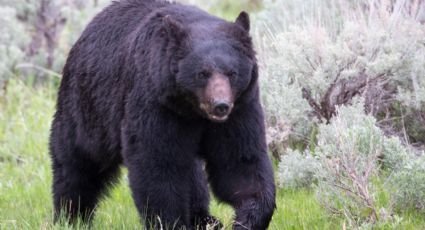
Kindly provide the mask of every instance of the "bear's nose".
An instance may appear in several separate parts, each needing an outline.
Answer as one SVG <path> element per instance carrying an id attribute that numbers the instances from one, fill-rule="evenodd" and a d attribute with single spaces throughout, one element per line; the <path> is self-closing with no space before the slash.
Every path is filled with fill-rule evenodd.
<path id="1" fill-rule="evenodd" d="M 226 115 L 228 115 L 229 109 L 230 111 L 230 107 L 229 103 L 223 102 L 217 102 L 216 104 L 215 102 L 214 108 L 214 112 L 216 116 L 222 117 Z"/>

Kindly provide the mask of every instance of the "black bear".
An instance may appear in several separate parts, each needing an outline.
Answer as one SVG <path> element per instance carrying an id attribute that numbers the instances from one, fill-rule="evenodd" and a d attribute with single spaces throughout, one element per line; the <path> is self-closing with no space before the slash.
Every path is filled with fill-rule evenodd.
<path id="1" fill-rule="evenodd" d="M 97 203 L 106 190 L 118 177 L 120 165 L 125 165 L 128 169 L 129 182 L 136 207 L 148 228 L 170 227 L 192 229 L 203 229 L 216 220 L 208 212 L 209 199 L 208 182 L 217 198 L 233 206 L 236 213 L 233 229 L 267 229 L 275 208 L 275 189 L 272 165 L 267 153 L 263 112 L 259 99 L 258 70 L 255 54 L 249 33 L 250 23 L 248 14 L 242 12 L 233 23 L 213 16 L 195 7 L 162 1 L 146 0 L 122 0 L 113 3 L 96 16 L 87 27 L 71 50 L 64 69 L 58 96 L 57 108 L 52 125 L 50 144 L 53 173 L 53 197 L 56 220 L 60 213 L 72 220 L 79 216 L 88 221 L 92 218 Z"/>

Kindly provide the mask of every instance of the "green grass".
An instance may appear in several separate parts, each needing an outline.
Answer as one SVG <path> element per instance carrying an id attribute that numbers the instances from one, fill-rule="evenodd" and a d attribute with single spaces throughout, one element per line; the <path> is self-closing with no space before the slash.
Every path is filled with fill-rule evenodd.
<path id="1" fill-rule="evenodd" d="M 35 88 L 26 86 L 22 82 L 11 81 L 6 95 L 0 99 L 0 229 L 71 229 L 72 227 L 65 224 L 53 225 L 52 219 L 51 182 L 52 178 L 47 147 L 48 143 L 49 127 L 54 109 L 56 92 L 56 86 L 51 85 Z M 277 209 L 269 229 L 343 229 L 344 219 L 328 216 L 316 199 L 313 191 L 303 190 L 294 191 L 286 190 L 279 190 L 277 197 Z M 93 224 L 93 229 L 141 229 L 141 225 L 129 191 L 125 168 L 120 183 L 112 189 L 109 196 L 100 203 Z M 224 222 L 226 229 L 230 229 L 234 211 L 228 206 L 213 200 L 210 207 L 212 214 L 220 218 Z M 401 215 L 401 224 L 397 227 L 401 229 L 425 229 L 425 219 L 412 211 Z M 395 228 L 390 224 L 386 224 L 377 229 L 390 229 Z M 86 229 L 85 225 L 76 225 L 76 229 Z M 387 199 L 384 194 L 382 200 Z"/>

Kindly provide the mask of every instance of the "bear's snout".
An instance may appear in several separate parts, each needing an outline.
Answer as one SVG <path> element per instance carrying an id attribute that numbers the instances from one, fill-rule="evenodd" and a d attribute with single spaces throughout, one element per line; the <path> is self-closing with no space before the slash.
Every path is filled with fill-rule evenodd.
<path id="1" fill-rule="evenodd" d="M 217 122 L 221 122 L 226 121 L 233 108 L 233 95 L 229 79 L 225 76 L 221 74 L 217 73 L 213 73 L 209 79 L 206 87 L 202 96 L 200 108 L 205 112 L 210 120 Z"/>

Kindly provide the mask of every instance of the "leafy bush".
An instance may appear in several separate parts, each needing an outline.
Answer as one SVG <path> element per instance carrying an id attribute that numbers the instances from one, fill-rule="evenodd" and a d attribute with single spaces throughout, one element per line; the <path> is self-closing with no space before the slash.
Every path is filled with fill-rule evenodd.
<path id="1" fill-rule="evenodd" d="M 13 8 L 1 6 L 0 9 L 0 15 L 2 15 L 0 18 L 0 83 L 0 94 L 2 94 L 2 91 L 5 87 L 5 82 L 13 75 L 14 69 L 18 61 L 24 57 L 24 52 L 23 54 L 22 48 L 27 40 L 27 39 L 24 35 L 24 30 L 22 26 L 16 18 L 16 12 Z"/>
<path id="2" fill-rule="evenodd" d="M 425 146 L 425 109 L 424 93 L 425 89 L 425 78 L 421 78 L 425 73 L 425 31 L 422 24 L 424 19 L 421 15 L 425 15 L 425 3 L 398 0 L 394 1 L 377 1 L 372 4 L 368 1 L 343 0 L 319 1 L 310 0 L 306 1 L 292 0 L 290 1 L 271 1 L 265 4 L 267 10 L 259 16 L 256 41 L 260 48 L 260 57 L 264 77 L 262 78 L 263 100 L 266 110 L 268 125 L 275 126 L 275 120 L 282 120 L 293 132 L 287 137 L 296 137 L 295 141 L 306 142 L 315 141 L 312 137 L 312 128 L 319 123 L 328 123 L 336 113 L 336 106 L 352 103 L 354 97 L 362 95 L 365 99 L 366 111 L 374 116 L 379 122 L 379 126 L 387 134 L 400 136 L 406 144 L 413 143 L 417 146 Z M 281 11 L 288 8 L 288 12 Z"/>
<path id="3" fill-rule="evenodd" d="M 386 207 L 380 207 L 376 200 L 378 191 L 372 180 L 380 176 L 379 169 L 384 168 L 391 170 L 398 170 L 405 161 L 409 157 L 408 152 L 401 144 L 397 138 L 387 138 L 383 133 L 375 124 L 376 122 L 375 118 L 364 113 L 364 105 L 362 101 L 355 101 L 354 106 L 343 106 L 337 108 L 337 115 L 331 119 L 330 124 L 321 124 L 319 127 L 318 144 L 315 150 L 320 162 L 321 166 L 317 172 L 318 179 L 317 194 L 318 199 L 331 213 L 347 217 L 353 226 L 359 226 L 365 223 L 374 223 L 380 219 L 380 210 Z"/>
<path id="4" fill-rule="evenodd" d="M 318 137 L 319 142 L 316 150 L 319 156 L 322 167 L 318 172 L 318 182 L 317 195 L 318 199 L 330 212 L 348 217 L 355 224 L 360 224 L 363 222 L 374 222 L 378 218 L 377 209 L 374 198 L 375 192 L 371 179 L 377 175 L 377 166 L 379 157 L 381 153 L 381 132 L 375 125 L 375 119 L 364 114 L 360 103 L 356 106 L 352 107 L 341 107 L 338 111 L 338 115 L 332 119 L 330 125 L 321 125 Z"/>
<path id="5" fill-rule="evenodd" d="M 411 210 L 415 209 L 425 214 L 425 155 L 418 157 L 413 157 L 407 161 L 403 168 L 393 174 L 390 178 L 390 183 L 392 187 L 392 199 L 397 209 L 406 210 L 412 209 Z"/>
<path id="6" fill-rule="evenodd" d="M 278 185 L 282 188 L 298 189 L 301 188 L 310 188 L 315 180 L 315 176 L 319 166 L 319 163 L 315 157 L 308 153 L 302 154 L 297 150 L 288 149 L 286 154 L 281 157 L 281 161 L 279 162 L 277 176 L 278 181 Z"/>
<path id="7" fill-rule="evenodd" d="M 380 156 L 381 168 L 387 171 L 387 172 L 391 172 L 396 171 L 403 167 L 409 160 L 413 155 L 410 149 L 409 149 L 402 144 L 398 137 L 391 136 L 393 137 L 385 138 L 383 139 L 382 150 L 382 155 Z"/>
<path id="8" fill-rule="evenodd" d="M 422 211 L 424 197 L 421 192 L 415 193 L 415 187 L 422 188 L 423 172 L 416 160 L 411 162 L 415 152 L 425 149 L 425 103 L 424 99 L 425 77 L 425 59 L 425 1 L 396 1 L 337 0 L 325 1 L 305 0 L 284 1 L 265 1 L 266 10 L 258 16 L 256 42 L 259 48 L 262 74 L 261 82 L 263 103 L 266 111 L 267 125 L 278 129 L 283 123 L 290 132 L 284 139 L 277 135 L 270 135 L 273 148 L 284 152 L 288 142 L 301 142 L 300 146 L 309 147 L 319 159 L 317 195 L 320 201 L 330 212 L 347 217 L 351 226 L 371 226 L 391 215 L 391 211 L 377 201 L 378 191 L 375 180 L 386 180 L 385 176 L 390 173 L 394 192 L 394 201 L 400 209 L 415 207 Z M 300 153 L 282 156 L 282 160 L 298 166 L 306 163 Z M 278 179 L 288 177 L 286 162 L 280 162 Z M 291 171 L 298 172 L 306 169 L 291 167 Z M 284 148 L 276 148 L 278 141 Z M 363 98 L 361 103 L 356 102 L 358 97 Z M 315 129 L 318 125 L 319 132 L 317 137 Z"/>
<path id="9" fill-rule="evenodd" d="M 106 0 L 85 1 L 79 0 L 65 1 L 43 0 L 22 0 L 12 1 L 0 0 L 0 12 L 2 16 L 0 20 L 1 27 L 0 32 L 0 83 L 6 81 L 8 77 L 19 71 L 21 74 L 26 76 L 30 75 L 37 76 L 36 81 L 42 81 L 45 77 L 50 75 L 59 76 L 68 52 L 73 44 L 79 36 L 85 26 L 92 17 L 107 4 L 112 1 Z"/>

